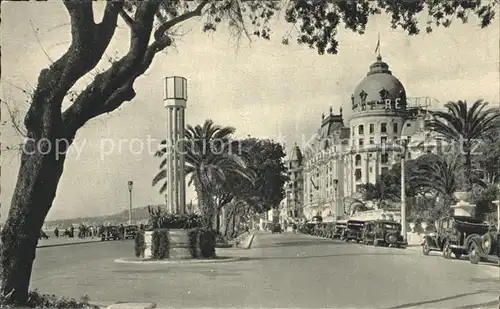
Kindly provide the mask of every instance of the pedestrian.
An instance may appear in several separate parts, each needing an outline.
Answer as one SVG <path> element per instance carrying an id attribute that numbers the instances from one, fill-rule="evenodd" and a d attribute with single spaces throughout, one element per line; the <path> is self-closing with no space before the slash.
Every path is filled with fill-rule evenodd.
<path id="1" fill-rule="evenodd" d="M 296 232 L 297 228 L 297 224 L 295 223 L 293 223 L 292 227 L 294 235 Z"/>
<path id="2" fill-rule="evenodd" d="M 59 231 L 57 226 L 54 231 L 54 234 L 57 239 L 59 236 Z"/>
<path id="3" fill-rule="evenodd" d="M 74 229 L 75 229 L 73 225 L 71 225 L 69 233 L 69 238 L 74 238 Z"/>
<path id="4" fill-rule="evenodd" d="M 121 239 L 124 240 L 125 229 L 123 225 L 124 224 L 120 224 L 119 230 Z"/>

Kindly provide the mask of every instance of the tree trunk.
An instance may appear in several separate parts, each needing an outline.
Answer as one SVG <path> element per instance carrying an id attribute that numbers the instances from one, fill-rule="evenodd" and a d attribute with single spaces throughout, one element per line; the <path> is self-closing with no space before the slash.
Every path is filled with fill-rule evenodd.
<path id="1" fill-rule="evenodd" d="M 473 187 L 472 170 L 472 166 L 471 153 L 467 148 L 465 155 L 465 165 L 466 169 L 467 187 L 467 192 L 472 192 Z"/>
<path id="2" fill-rule="evenodd" d="M 2 278 L 1 293 L 6 297 L 6 301 L 23 304 L 27 299 L 31 274 L 40 232 L 47 214 L 51 207 L 55 196 L 60 177 L 62 175 L 65 158 L 63 154 L 57 155 L 55 149 L 47 154 L 41 154 L 39 149 L 35 149 L 29 152 L 25 151 L 21 154 L 21 163 L 8 217 L 2 232 L 1 264 L 2 268 Z M 42 148 L 37 146 L 32 148 Z"/>
<path id="3" fill-rule="evenodd" d="M 195 178 L 193 182 L 197 196 L 199 209 L 202 221 L 202 227 L 206 229 L 213 229 L 213 219 L 214 215 L 213 202 L 212 198 L 205 188 L 203 187 L 200 180 Z"/>
<path id="4" fill-rule="evenodd" d="M 220 233 L 220 209 L 217 209 L 215 212 L 215 229 L 218 236 Z"/>

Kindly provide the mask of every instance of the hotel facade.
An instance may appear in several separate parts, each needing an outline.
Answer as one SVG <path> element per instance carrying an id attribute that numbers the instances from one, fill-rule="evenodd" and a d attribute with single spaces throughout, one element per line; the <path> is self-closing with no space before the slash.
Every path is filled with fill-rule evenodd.
<path id="1" fill-rule="evenodd" d="M 400 157 L 404 152 L 407 159 L 413 159 L 423 154 L 436 151 L 441 144 L 425 128 L 425 121 L 429 116 L 427 112 L 431 106 L 433 99 L 426 97 L 409 98 L 403 85 L 392 73 L 388 65 L 379 55 L 374 63 L 369 66 L 369 71 L 354 90 L 350 98 L 351 115 L 345 121 L 342 108 L 336 113 L 331 106 L 327 115 L 323 114 L 318 131 L 308 143 L 300 147 L 296 144 L 288 155 L 287 163 L 290 180 L 286 187 L 286 197 L 282 203 L 283 213 L 289 218 L 310 220 L 316 216 L 321 216 L 325 222 L 345 218 L 350 212 L 346 197 L 361 199 L 360 191 L 363 185 L 369 183 L 375 184 L 379 176 L 387 171 L 396 163 L 400 161 Z M 400 142 L 403 138 L 408 142 L 404 149 Z"/>

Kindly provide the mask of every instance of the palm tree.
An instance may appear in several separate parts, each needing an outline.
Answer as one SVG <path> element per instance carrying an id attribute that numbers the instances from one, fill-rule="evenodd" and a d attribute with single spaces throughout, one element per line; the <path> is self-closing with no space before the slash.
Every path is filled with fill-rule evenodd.
<path id="1" fill-rule="evenodd" d="M 438 196 L 444 198 L 445 208 L 449 207 L 454 200 L 453 194 L 460 189 L 460 180 L 462 165 L 458 156 L 447 157 L 434 155 L 434 156 L 425 161 L 419 161 L 416 169 L 412 171 L 409 177 L 409 181 L 419 188 L 424 191 L 432 191 Z"/>
<path id="2" fill-rule="evenodd" d="M 186 176 L 190 176 L 189 185 L 193 184 L 198 198 L 198 206 L 204 221 L 205 227 L 211 227 L 215 209 L 214 200 L 214 191 L 217 186 L 226 181 L 229 175 L 237 175 L 253 183 L 255 175 L 247 166 L 243 154 L 237 153 L 236 144 L 230 139 L 235 130 L 233 127 L 222 127 L 214 124 L 212 120 L 206 120 L 203 126 L 198 125 L 194 127 L 188 125 L 185 134 L 185 172 Z M 166 179 L 167 173 L 165 167 L 167 162 L 165 157 L 160 164 L 160 170 L 153 179 L 152 183 L 153 187 L 163 180 L 163 183 L 159 190 L 160 194 L 164 193 L 167 187 Z M 161 141 L 162 148 L 156 152 L 155 156 L 163 158 L 167 150 L 166 141 Z"/>
<path id="3" fill-rule="evenodd" d="M 448 112 L 435 111 L 430 114 L 434 117 L 427 124 L 429 129 L 442 136 L 449 141 L 454 142 L 460 146 L 465 158 L 465 166 L 467 182 L 467 191 L 471 192 L 474 181 L 474 177 L 472 177 L 472 152 L 479 141 L 483 141 L 491 138 L 491 132 L 499 128 L 499 124 L 500 114 L 497 108 L 485 109 L 488 103 L 481 100 L 477 100 L 469 107 L 466 101 L 449 102 L 445 106 Z"/>

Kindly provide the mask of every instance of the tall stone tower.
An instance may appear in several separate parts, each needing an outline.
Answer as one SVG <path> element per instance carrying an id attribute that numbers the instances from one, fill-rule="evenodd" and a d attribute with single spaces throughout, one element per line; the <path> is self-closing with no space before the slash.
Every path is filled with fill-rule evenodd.
<path id="1" fill-rule="evenodd" d="M 166 156 L 167 162 L 166 166 L 167 174 L 167 210 L 171 213 L 182 214 L 186 214 L 185 191 L 186 193 L 185 176 L 185 144 L 184 140 L 185 116 L 185 111 L 187 99 L 187 82 L 186 78 L 177 76 L 166 77 L 164 81 L 164 105 L 166 109 Z"/>

